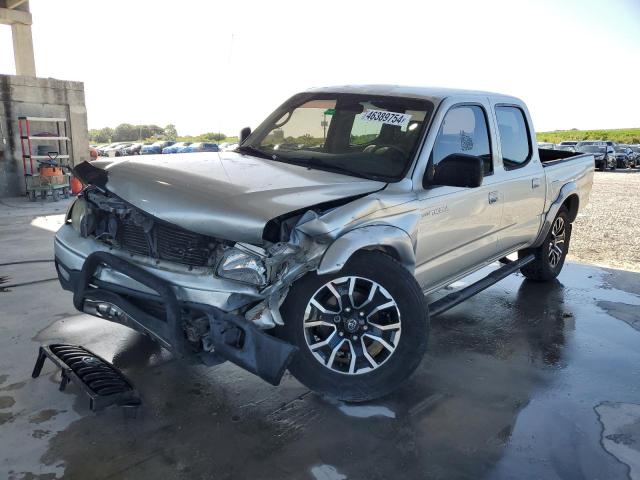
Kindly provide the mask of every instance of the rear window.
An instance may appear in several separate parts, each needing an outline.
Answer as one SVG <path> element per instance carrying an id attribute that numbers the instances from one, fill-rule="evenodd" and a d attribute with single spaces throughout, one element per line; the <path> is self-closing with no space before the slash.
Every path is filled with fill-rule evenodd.
<path id="1" fill-rule="evenodd" d="M 524 113 L 520 108 L 509 106 L 499 106 L 495 108 L 498 125 L 503 162 L 506 170 L 516 169 L 526 165 L 531 157 L 531 147 L 528 129 Z"/>

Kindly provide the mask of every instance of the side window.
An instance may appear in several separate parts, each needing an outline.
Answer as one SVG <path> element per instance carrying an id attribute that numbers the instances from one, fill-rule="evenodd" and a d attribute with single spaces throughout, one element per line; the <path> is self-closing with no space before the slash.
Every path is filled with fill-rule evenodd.
<path id="1" fill-rule="evenodd" d="M 531 147 L 528 129 L 524 113 L 520 108 L 508 106 L 498 106 L 495 109 L 500 137 L 500 141 L 504 166 L 506 170 L 511 170 L 519 168 L 527 164 L 531 156 Z"/>
<path id="2" fill-rule="evenodd" d="M 441 126 L 432 151 L 430 166 L 425 177 L 425 184 L 429 183 L 440 161 L 450 155 L 458 153 L 477 156 L 483 159 L 485 176 L 493 174 L 493 167 L 489 137 L 486 116 L 484 111 L 481 107 L 473 105 L 466 105 L 452 108 L 447 113 Z"/>

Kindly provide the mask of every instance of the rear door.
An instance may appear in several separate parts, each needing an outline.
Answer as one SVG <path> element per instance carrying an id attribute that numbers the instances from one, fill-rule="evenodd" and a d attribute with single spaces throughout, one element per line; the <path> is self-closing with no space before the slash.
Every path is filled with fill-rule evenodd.
<path id="1" fill-rule="evenodd" d="M 498 172 L 504 204 L 499 240 L 500 251 L 505 253 L 527 246 L 537 237 L 541 224 L 546 195 L 546 183 L 543 168 L 541 164 L 527 113 L 523 105 L 498 103 L 494 107 L 498 136 L 498 147 L 501 155 L 502 165 Z"/>

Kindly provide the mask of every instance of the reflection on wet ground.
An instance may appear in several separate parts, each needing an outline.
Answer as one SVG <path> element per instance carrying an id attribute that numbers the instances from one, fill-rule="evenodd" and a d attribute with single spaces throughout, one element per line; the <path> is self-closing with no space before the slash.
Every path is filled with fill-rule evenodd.
<path id="1" fill-rule="evenodd" d="M 23 472 L 65 474 L 65 478 L 314 479 L 462 478 L 621 478 L 637 472 L 640 427 L 640 332 L 636 331 L 640 306 L 640 274 L 626 275 L 571 263 L 555 283 L 536 284 L 514 275 L 433 321 L 428 355 L 408 383 L 391 396 L 369 404 L 352 405 L 316 396 L 287 375 L 280 387 L 273 387 L 227 363 L 213 368 L 179 364 L 155 344 L 125 328 L 81 315 L 63 315 L 51 321 L 14 307 L 8 327 L 19 333 L 0 363 L 0 412 L 11 415 L 0 429 L 0 444 L 5 445 L 0 471 L 22 479 Z M 66 393 L 57 392 L 53 367 L 37 380 L 27 380 L 38 343 L 58 340 L 85 345 L 123 369 L 143 394 L 144 407 L 136 419 L 127 418 L 116 408 L 92 415 L 73 387 Z M 69 297 L 51 301 L 60 312 L 68 312 Z M 8 293 L 16 302 L 30 294 L 26 288 Z M 33 459 L 20 452 L 20 446 L 33 454 Z M 25 381 L 14 391 L 5 388 Z M 30 317 L 29 326 L 17 320 Z"/>

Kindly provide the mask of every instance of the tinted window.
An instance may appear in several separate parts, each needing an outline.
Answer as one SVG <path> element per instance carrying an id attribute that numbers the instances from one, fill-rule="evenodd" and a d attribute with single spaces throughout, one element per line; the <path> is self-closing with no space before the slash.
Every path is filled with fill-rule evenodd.
<path id="1" fill-rule="evenodd" d="M 477 156 L 482 158 L 484 165 L 484 172 L 485 176 L 493 173 L 493 168 L 486 116 L 483 109 L 478 106 L 458 106 L 448 111 L 435 141 L 431 157 L 431 164 L 425 177 L 425 185 L 429 184 L 438 165 L 447 156 L 458 153 Z"/>
<path id="2" fill-rule="evenodd" d="M 524 166 L 528 161 L 531 155 L 531 149 L 528 130 L 524 114 L 520 108 L 503 106 L 495 108 L 498 125 L 504 167 L 508 170 Z"/>

